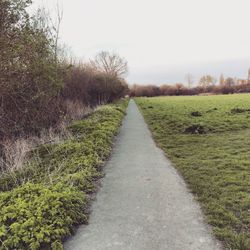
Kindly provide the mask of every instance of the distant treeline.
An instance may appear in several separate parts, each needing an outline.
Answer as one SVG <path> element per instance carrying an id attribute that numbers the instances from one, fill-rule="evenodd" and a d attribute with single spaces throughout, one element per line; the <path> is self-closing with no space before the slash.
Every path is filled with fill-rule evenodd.
<path id="1" fill-rule="evenodd" d="M 7 137 L 17 137 L 28 134 L 35 134 L 44 129 L 55 126 L 63 119 L 67 116 L 67 103 L 72 102 L 79 102 L 83 105 L 88 106 L 93 106 L 106 103 L 111 102 L 123 96 L 127 93 L 128 88 L 126 83 L 122 77 L 127 69 L 127 64 L 125 60 L 117 55 L 106 52 L 102 52 L 91 62 L 87 64 L 75 63 L 64 56 L 63 51 L 58 44 L 59 28 L 62 16 L 59 11 L 56 23 L 52 24 L 48 15 L 44 9 L 40 9 L 35 15 L 31 16 L 27 11 L 32 1 L 28 0 L 5 0 L 0 2 L 0 140 Z"/>
<path id="2" fill-rule="evenodd" d="M 159 86 L 153 85 L 132 85 L 130 88 L 130 97 L 138 97 L 143 96 L 147 97 L 160 96 L 175 96 L 182 95 L 217 94 L 222 94 L 245 93 L 250 93 L 250 80 L 245 80 L 230 78 L 224 79 L 222 75 L 220 78 L 219 84 L 215 84 L 215 80 L 212 76 L 206 75 L 201 78 L 198 86 L 194 87 L 188 87 L 183 84 L 179 83 L 172 85 L 163 85 Z"/>

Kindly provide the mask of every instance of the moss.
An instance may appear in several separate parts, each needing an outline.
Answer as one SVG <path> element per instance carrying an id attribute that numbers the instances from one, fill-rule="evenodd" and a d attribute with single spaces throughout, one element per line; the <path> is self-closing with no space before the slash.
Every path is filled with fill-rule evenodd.
<path id="1" fill-rule="evenodd" d="M 128 102 L 125 100 L 115 104 L 103 106 L 99 108 L 92 114 L 85 119 L 81 121 L 74 122 L 69 128 L 73 134 L 73 138 L 57 144 L 41 146 L 32 152 L 29 160 L 23 168 L 10 175 L 3 176 L 0 180 L 0 189 L 2 192 L 0 195 L 0 240 L 1 244 L 9 249 L 38 249 L 42 248 L 57 249 L 62 249 L 62 239 L 71 233 L 74 225 L 85 222 L 87 219 L 85 208 L 87 203 L 86 194 L 95 191 L 95 179 L 102 177 L 101 168 L 109 155 L 110 154 L 114 137 L 117 133 L 121 124 L 125 111 Z"/>

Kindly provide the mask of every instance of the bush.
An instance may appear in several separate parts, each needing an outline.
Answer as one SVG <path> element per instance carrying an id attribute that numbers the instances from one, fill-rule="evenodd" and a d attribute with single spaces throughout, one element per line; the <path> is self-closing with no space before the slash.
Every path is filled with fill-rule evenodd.
<path id="1" fill-rule="evenodd" d="M 28 0 L 20 1 L 8 0 L 0 2 L 1 15 L 0 36 L 0 96 L 1 109 L 0 130 L 0 137 L 16 136 L 27 132 L 32 133 L 36 133 L 42 129 L 55 124 L 63 115 L 63 109 L 58 95 L 59 91 L 62 86 L 62 69 L 54 57 L 53 42 L 48 35 L 48 31 L 44 28 L 40 28 L 38 24 L 41 20 L 37 17 L 30 17 L 25 9 L 32 3 Z"/>
<path id="2" fill-rule="evenodd" d="M 68 99 L 72 102 L 77 102 L 87 106 L 92 106 L 109 103 L 114 101 L 125 95 L 128 88 L 124 80 L 120 74 L 112 74 L 94 65 L 71 65 L 65 57 L 58 57 L 59 50 L 57 38 L 59 27 L 52 27 L 48 23 L 49 18 L 44 16 L 47 14 L 41 8 L 36 15 L 30 16 L 27 9 L 31 4 L 32 0 L 6 0 L 0 2 L 0 112 L 0 148 L 2 139 L 7 139 L 40 134 L 41 129 L 48 129 L 51 127 L 56 127 L 66 117 Z M 115 55 L 117 65 L 112 64 L 113 60 L 109 61 L 111 69 L 118 69 L 119 63 L 124 63 L 124 70 L 127 70 L 127 64 L 117 55 Z M 103 55 L 113 58 L 109 53 L 103 51 Z"/>
<path id="3" fill-rule="evenodd" d="M 86 198 L 84 194 L 76 189 L 59 183 L 56 185 L 47 186 L 39 184 L 28 183 L 20 187 L 16 188 L 11 191 L 2 193 L 0 195 L 0 225 L 0 239 L 3 246 L 8 249 L 38 249 L 49 245 L 53 249 L 62 249 L 61 239 L 72 232 L 73 226 L 76 222 L 80 223 L 85 221 L 86 217 L 82 212 L 86 203 Z"/>
<path id="4" fill-rule="evenodd" d="M 73 101 L 77 100 L 88 106 L 94 106 L 103 104 L 110 103 L 123 97 L 128 93 L 128 87 L 124 79 L 111 75 L 106 72 L 102 72 L 96 69 L 94 66 L 86 64 L 81 64 L 77 65 L 71 65 L 71 66 L 65 78 L 65 83 L 64 87 L 62 91 L 62 95 L 63 99 L 67 99 Z"/>

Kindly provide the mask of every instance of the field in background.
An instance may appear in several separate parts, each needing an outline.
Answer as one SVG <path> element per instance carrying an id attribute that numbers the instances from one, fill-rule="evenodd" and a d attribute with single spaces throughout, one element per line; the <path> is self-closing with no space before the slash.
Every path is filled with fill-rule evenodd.
<path id="1" fill-rule="evenodd" d="M 140 108 L 150 128 L 157 143 L 165 152 L 174 165 L 185 179 L 189 187 L 196 196 L 200 203 L 209 224 L 213 225 L 213 230 L 215 234 L 225 245 L 226 249 L 236 249 L 245 250 L 250 249 L 250 94 L 240 94 L 242 95 L 165 97 L 145 98 L 137 98 L 136 101 Z"/>

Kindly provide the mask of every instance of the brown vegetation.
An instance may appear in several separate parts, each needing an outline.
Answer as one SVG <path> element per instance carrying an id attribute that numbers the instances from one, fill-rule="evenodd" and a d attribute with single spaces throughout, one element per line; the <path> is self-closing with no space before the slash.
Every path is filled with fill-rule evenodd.
<path id="1" fill-rule="evenodd" d="M 191 87 L 187 87 L 180 83 L 172 85 L 163 85 L 159 86 L 153 85 L 134 85 L 130 87 L 130 97 L 138 97 L 143 96 L 147 97 L 160 96 L 168 96 L 189 95 L 199 95 L 222 94 L 245 93 L 250 93 L 250 83 L 248 83 L 248 80 L 242 79 L 237 79 L 229 77 L 225 79 L 222 74 L 220 78 L 218 86 L 215 83 L 215 78 L 211 76 L 207 75 L 201 78 L 197 87 Z M 188 78 L 189 82 L 187 83 L 191 86 L 191 78 Z"/>
<path id="2" fill-rule="evenodd" d="M 5 146 L 4 142 L 11 141 L 12 143 L 21 138 L 39 136 L 43 130 L 58 129 L 66 120 L 79 119 L 88 113 L 90 109 L 98 105 L 108 103 L 126 95 L 128 88 L 123 76 L 127 71 L 127 64 L 126 60 L 117 55 L 106 52 L 99 53 L 94 60 L 87 64 L 81 63 L 74 63 L 64 56 L 58 42 L 60 25 L 63 13 L 58 10 L 58 19 L 56 23 L 52 24 L 48 15 L 44 9 L 40 9 L 35 16 L 29 16 L 27 9 L 33 1 L 27 0 L 6 0 L 0 2 L 0 158 L 3 153 L 3 149 L 9 148 L 8 143 Z M 4 150 L 6 152 L 11 150 Z"/>
<path id="3" fill-rule="evenodd" d="M 111 74 L 96 68 L 89 64 L 79 64 L 77 65 L 71 65 L 65 78 L 65 83 L 61 93 L 63 99 L 71 100 L 75 100 L 83 102 L 86 106 L 93 106 L 108 103 L 120 98 L 124 96 L 128 91 L 128 87 L 124 79 L 117 75 Z"/>

